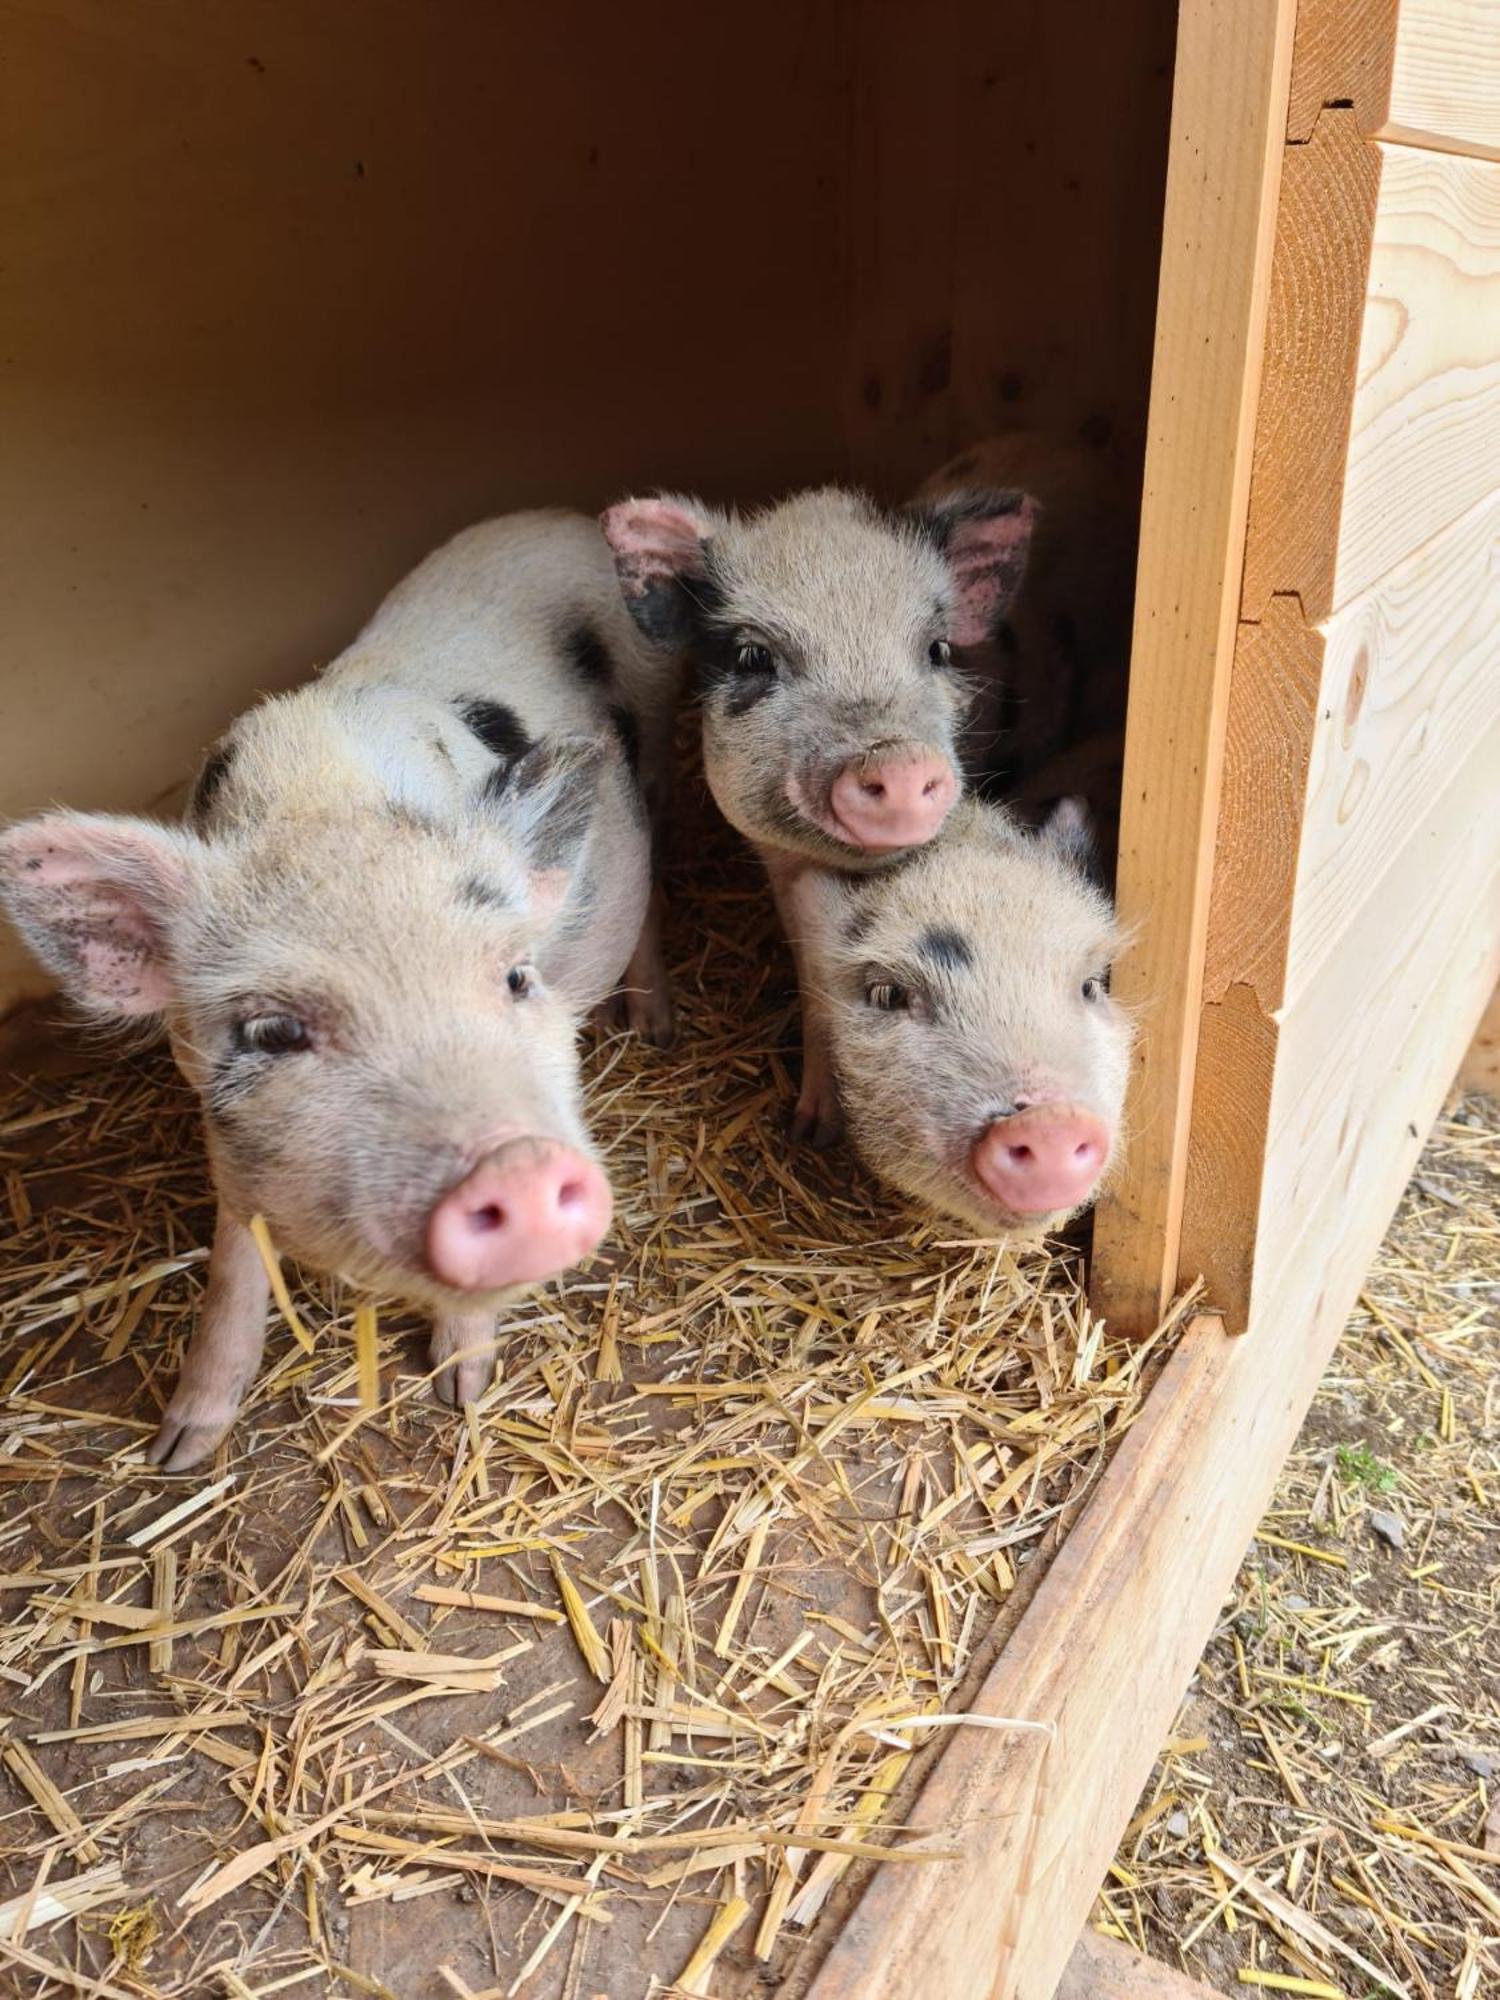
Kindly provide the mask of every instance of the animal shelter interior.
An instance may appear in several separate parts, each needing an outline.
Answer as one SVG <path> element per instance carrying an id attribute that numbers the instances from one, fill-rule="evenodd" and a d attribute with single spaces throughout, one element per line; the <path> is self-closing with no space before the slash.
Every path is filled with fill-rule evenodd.
<path id="1" fill-rule="evenodd" d="M 961 449 L 1002 429 L 1041 428 L 1139 469 L 1149 384 L 1174 11 L 1160 0 L 1109 9 L 1080 47 L 1067 9 L 768 4 L 748 18 L 725 9 L 409 5 L 327 4 L 12 9 L 5 218 L 11 271 L 4 398 L 11 503 L 7 726 L 0 752 L 0 797 L 8 814 L 62 800 L 127 811 L 164 807 L 236 710 L 329 659 L 416 557 L 463 524 L 513 507 L 560 504 L 593 510 L 631 491 L 663 488 L 751 504 L 801 485 L 851 479 L 899 501 Z"/>
<path id="2" fill-rule="evenodd" d="M 1493 394 L 1462 391 L 1496 260 L 1500 135 L 1470 129 L 1500 84 L 1482 51 L 1469 97 L 1424 93 L 1425 0 L 1346 11 L 1334 1 L 767 0 L 755 9 L 449 0 L 1 0 L 5 617 L 0 822 L 63 806 L 171 819 L 233 719 L 329 663 L 425 552 L 487 516 L 663 493 L 748 509 L 835 482 L 893 507 L 975 477 L 1040 499 L 1028 582 L 996 644 L 1003 695 L 963 746 L 973 784 L 1037 821 L 1063 796 L 1085 798 L 1128 935 L 1113 993 L 1134 1018 L 1124 1168 L 1090 1219 L 1045 1243 L 983 1239 L 886 1191 L 848 1149 L 791 1142 L 800 1055 L 795 967 L 757 859 L 707 795 L 691 697 L 659 863 L 677 1040 L 587 1032 L 584 1101 L 615 1204 L 598 1254 L 504 1309 L 494 1385 L 444 1408 L 413 1311 L 255 1241 L 273 1299 L 265 1358 L 225 1436 L 186 1472 L 149 1460 L 203 1310 L 216 1217 L 198 1102 L 163 1045 L 80 1030 L 10 928 L 0 929 L 0 1981 L 158 2000 L 303 1991 L 467 2000 L 780 1995 L 782 2000 L 1047 2000 L 1350 1303 L 1500 967 L 1485 631 L 1495 629 Z M 1432 212 L 1466 255 L 1413 262 Z"/>

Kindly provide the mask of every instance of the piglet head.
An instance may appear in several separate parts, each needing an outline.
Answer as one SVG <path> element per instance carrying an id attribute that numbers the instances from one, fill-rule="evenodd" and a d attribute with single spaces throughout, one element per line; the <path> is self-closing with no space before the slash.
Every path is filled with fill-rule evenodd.
<path id="1" fill-rule="evenodd" d="M 0 895 L 27 941 L 78 1003 L 96 1018 L 160 1018 L 200 1099 L 219 1193 L 237 1215 L 264 1214 L 279 1247 L 305 1263 L 440 1311 L 482 1304 L 565 1268 L 596 1247 L 610 1221 L 610 1192 L 583 1122 L 576 1034 L 580 1009 L 549 977 L 550 938 L 586 833 L 596 775 L 586 747 L 538 744 L 508 772 L 503 803 L 480 797 L 471 822 L 452 825 L 357 800 L 206 836 L 141 820 L 55 813 L 0 834 Z"/>

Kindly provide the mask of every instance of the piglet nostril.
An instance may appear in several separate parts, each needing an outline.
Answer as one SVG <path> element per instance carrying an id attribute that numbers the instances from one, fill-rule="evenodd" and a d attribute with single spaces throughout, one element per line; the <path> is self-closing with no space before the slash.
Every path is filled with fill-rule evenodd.
<path id="1" fill-rule="evenodd" d="M 505 1226 L 506 1219 L 505 1212 L 497 1204 L 488 1204 L 469 1212 L 467 1219 L 469 1231 L 475 1235 L 491 1234 Z"/>
<path id="2" fill-rule="evenodd" d="M 557 1208 L 564 1211 L 578 1209 L 587 1198 L 587 1190 L 581 1180 L 570 1180 L 563 1183 L 557 1191 Z"/>
<path id="3" fill-rule="evenodd" d="M 1034 1157 L 1031 1146 L 1019 1144 L 1007 1147 L 1007 1155 L 1016 1165 L 1025 1165 L 1030 1163 Z"/>

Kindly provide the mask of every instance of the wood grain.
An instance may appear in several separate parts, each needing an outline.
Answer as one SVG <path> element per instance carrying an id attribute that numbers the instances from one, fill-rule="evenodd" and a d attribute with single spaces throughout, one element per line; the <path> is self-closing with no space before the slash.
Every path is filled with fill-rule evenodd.
<path id="1" fill-rule="evenodd" d="M 1500 495 L 1495 493 L 1388 574 L 1371 592 L 1335 616 L 1326 627 L 1323 669 L 1311 738 L 1284 986 L 1267 1004 L 1295 1006 L 1309 990 L 1337 981 L 1364 983 L 1368 969 L 1348 957 L 1347 935 L 1370 897 L 1380 898 L 1393 932 L 1421 913 L 1383 898 L 1386 872 L 1493 735 L 1500 718 Z M 1492 791 L 1500 798 L 1499 759 L 1491 766 Z"/>
<path id="2" fill-rule="evenodd" d="M 1139 1952 L 1120 1941 L 1086 1927 L 1075 1946 L 1057 1989 L 1056 2000 L 1211 2000 L 1211 1990 L 1195 1979 Z"/>
<path id="3" fill-rule="evenodd" d="M 1116 971 L 1120 996 L 1138 1009 L 1143 1026 L 1126 1109 L 1132 1138 L 1124 1176 L 1095 1219 L 1094 1296 L 1114 1323 L 1142 1330 L 1154 1322 L 1176 1274 L 1215 827 L 1275 216 L 1295 9 L 1290 0 L 1245 7 L 1234 0 L 1196 0 L 1182 8 L 1174 94 L 1132 657 L 1118 880 L 1121 915 L 1140 935 Z"/>
<path id="4" fill-rule="evenodd" d="M 1335 106 L 1347 107 L 1362 134 L 1437 150 L 1500 158 L 1500 0 L 1331 0 L 1329 0 L 1300 0 L 1287 125 L 1287 139 L 1298 144 L 1309 140 L 1322 110 Z"/>
<path id="5" fill-rule="evenodd" d="M 1289 142 L 1307 143 L 1324 108 L 1336 105 L 1349 107 L 1358 130 L 1365 135 L 1377 129 L 1388 115 L 1399 0 L 1299 0 L 1286 132 Z"/>
<path id="6" fill-rule="evenodd" d="M 1321 619 L 1331 607 L 1345 468 L 1348 456 L 1380 172 L 1379 153 L 1362 139 L 1352 111 L 1335 111 L 1321 117 L 1308 144 L 1287 147 L 1281 186 L 1244 561 L 1242 617 L 1260 622 L 1276 592 L 1298 595 L 1308 623 Z"/>
<path id="7" fill-rule="evenodd" d="M 1261 1192 L 1277 1052 L 1278 1025 L 1252 986 L 1236 983 L 1203 1005 L 1178 1274 L 1179 1289 L 1203 1277 L 1209 1299 L 1232 1334 L 1247 1330 L 1257 1247 Z"/>
<path id="8" fill-rule="evenodd" d="M 1327 608 L 1334 609 L 1366 590 L 1397 562 L 1494 488 L 1500 475 L 1500 164 L 1381 144 L 1381 179 L 1335 568 Z M 1310 618 L 1325 615 L 1304 600 Z"/>
<path id="9" fill-rule="evenodd" d="M 1232 668 L 1214 879 L 1212 887 L 1203 989 L 1206 1000 L 1220 1000 L 1233 983 L 1249 985 L 1268 1013 L 1280 1005 L 1314 726 L 1323 674 L 1323 635 L 1303 623 L 1294 597 L 1272 597 L 1261 623 L 1239 625 Z"/>
<path id="10" fill-rule="evenodd" d="M 847 214 L 851 293 L 848 372 L 841 397 L 850 471 L 855 479 L 891 497 L 902 496 L 951 452 L 953 440 L 951 376 L 955 274 L 955 215 L 960 133 L 957 119 L 931 115 L 954 100 L 959 84 L 958 0 L 935 0 L 931 7 L 915 11 L 898 0 L 873 0 L 855 16 Z M 926 107 L 923 143 L 915 148 L 899 107 Z"/>
<path id="11" fill-rule="evenodd" d="M 1500 0 L 1402 0 L 1387 110 L 1379 136 L 1500 159 Z"/>
<path id="12" fill-rule="evenodd" d="M 1252 1339 L 1268 1335 L 1288 1313 L 1303 1320 L 1309 1298 L 1317 1321 L 1338 1324 L 1366 1269 L 1500 975 L 1500 788 L 1493 783 L 1500 743 L 1500 726 L 1478 741 L 1464 768 L 1405 837 L 1346 925 L 1337 959 L 1289 1005 L 1281 1024 L 1252 1297 Z"/>

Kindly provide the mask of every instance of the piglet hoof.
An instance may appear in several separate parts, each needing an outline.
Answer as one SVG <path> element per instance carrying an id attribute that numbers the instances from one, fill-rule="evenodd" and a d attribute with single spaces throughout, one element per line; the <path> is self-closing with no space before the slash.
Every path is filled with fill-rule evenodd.
<path id="1" fill-rule="evenodd" d="M 595 1034 L 604 1037 L 624 1031 L 626 1024 L 624 994 L 616 992 L 596 1004 L 589 1016 L 589 1025 Z"/>
<path id="2" fill-rule="evenodd" d="M 433 1393 L 438 1402 L 447 1408 L 460 1409 L 466 1404 L 477 1401 L 490 1386 L 494 1375 L 493 1360 L 468 1359 L 443 1365 L 433 1377 Z"/>
<path id="3" fill-rule="evenodd" d="M 805 1094 L 799 1101 L 790 1124 L 790 1135 L 794 1142 L 807 1144 L 816 1150 L 828 1150 L 843 1137 L 844 1121 L 836 1095 L 830 1092 L 826 1096 L 809 1098 Z"/>
<path id="4" fill-rule="evenodd" d="M 624 995 L 625 1015 L 629 1027 L 643 1039 L 656 1048 L 665 1050 L 671 1047 L 676 1037 L 676 1024 L 670 989 L 664 985 L 658 988 L 627 989 Z"/>
<path id="5" fill-rule="evenodd" d="M 185 1471 L 208 1459 L 232 1427 L 237 1411 L 213 1413 L 190 1402 L 180 1409 L 174 1401 L 164 1414 L 160 1427 L 145 1451 L 147 1462 L 168 1473 Z"/>

